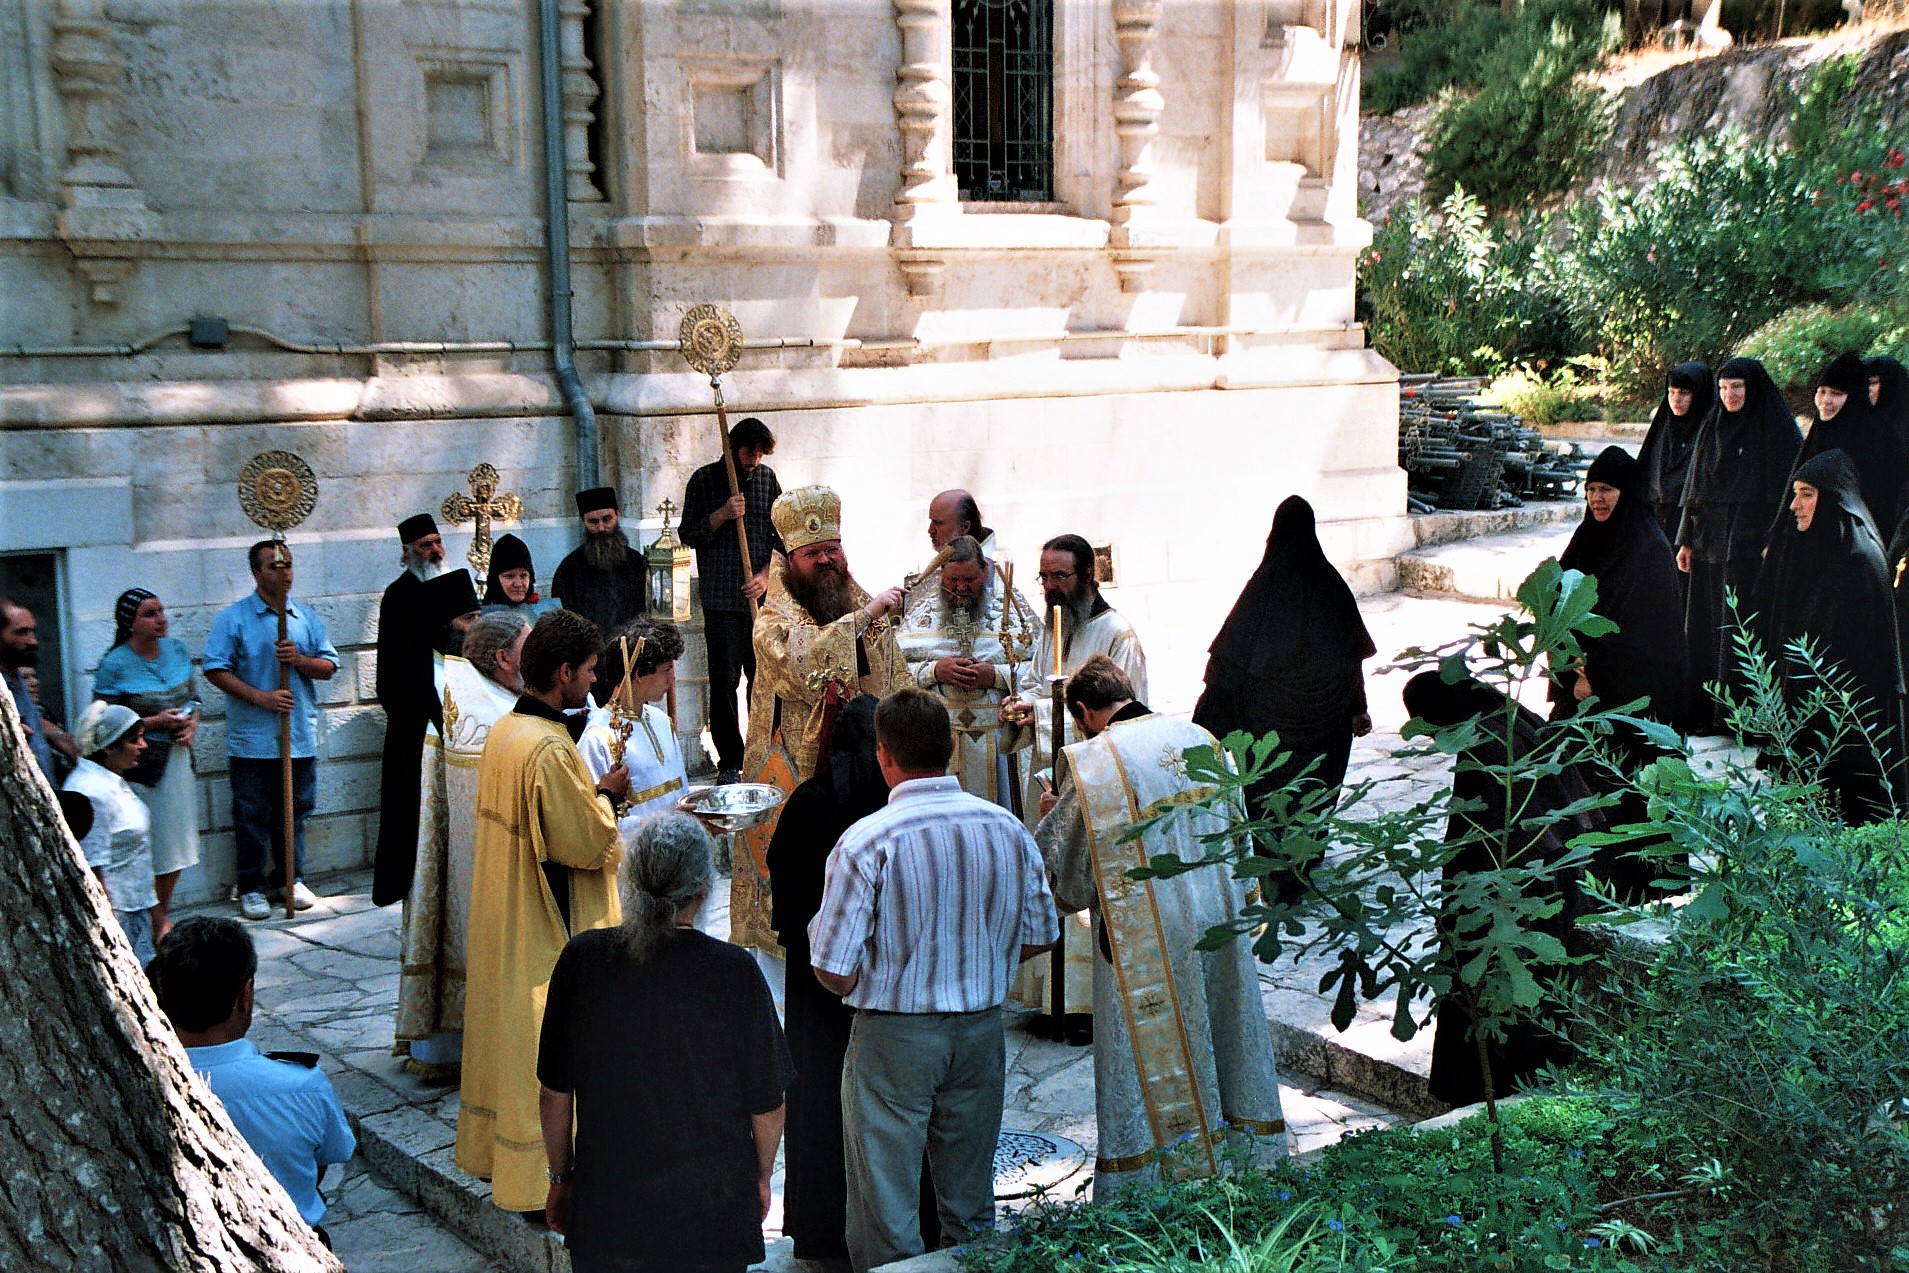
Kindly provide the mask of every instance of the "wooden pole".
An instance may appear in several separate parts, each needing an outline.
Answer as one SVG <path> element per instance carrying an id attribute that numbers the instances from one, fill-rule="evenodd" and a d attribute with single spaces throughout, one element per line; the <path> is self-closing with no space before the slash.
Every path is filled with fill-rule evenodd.
<path id="1" fill-rule="evenodd" d="M 710 380 L 720 432 L 720 446 L 732 498 L 742 493 L 732 447 L 730 443 L 725 404 L 722 393 L 719 374 L 711 373 Z M 748 542 L 745 514 L 735 521 L 745 579 L 753 578 L 755 572 Z M 751 596 L 749 600 L 752 618 L 759 613 L 759 602 Z"/>
<path id="2" fill-rule="evenodd" d="M 279 715 L 279 747 L 281 767 L 283 885 L 286 918 L 293 918 L 296 912 L 294 899 L 295 871 L 294 838 L 295 834 L 293 765 L 291 734 L 291 711 Z M 278 639 L 281 643 L 288 640 L 289 593 L 282 597 L 278 613 Z M 291 665 L 281 660 L 278 664 L 279 678 L 278 687 L 281 692 L 290 692 Z M 274 545 L 274 565 L 282 568 L 287 562 L 281 540 Z"/>

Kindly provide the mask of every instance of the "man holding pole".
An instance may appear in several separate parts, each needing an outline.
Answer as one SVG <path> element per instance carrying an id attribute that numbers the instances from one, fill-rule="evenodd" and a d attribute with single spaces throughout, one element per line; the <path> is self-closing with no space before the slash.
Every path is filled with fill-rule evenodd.
<path id="1" fill-rule="evenodd" d="M 242 916 L 258 921 L 270 914 L 265 893 L 269 883 L 285 888 L 285 866 L 291 858 L 291 905 L 306 910 L 315 899 L 301 878 L 304 856 L 303 823 L 315 804 L 316 706 L 313 682 L 332 678 L 341 661 L 320 617 L 290 602 L 293 568 L 290 548 L 278 539 L 253 544 L 247 557 L 256 590 L 218 613 L 211 629 L 202 664 L 208 681 L 228 696 L 227 743 L 236 848 L 236 876 Z"/>
<path id="2" fill-rule="evenodd" d="M 772 553 L 783 548 L 770 514 L 781 489 L 775 471 L 762 461 L 775 450 L 775 437 L 762 420 L 750 416 L 737 423 L 728 433 L 729 459 L 709 463 L 691 474 L 684 497 L 679 539 L 697 552 L 710 688 L 709 718 L 721 782 L 739 782 L 745 749 L 735 700 L 738 681 L 746 676 L 752 694 L 757 666 L 752 641 L 754 611 L 765 590 Z"/>

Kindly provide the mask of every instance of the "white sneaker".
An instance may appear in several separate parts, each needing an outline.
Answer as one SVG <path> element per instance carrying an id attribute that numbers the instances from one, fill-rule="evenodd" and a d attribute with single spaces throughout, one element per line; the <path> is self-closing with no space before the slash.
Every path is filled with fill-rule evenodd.
<path id="1" fill-rule="evenodd" d="M 263 892 L 253 891 L 244 893 L 239 897 L 239 907 L 241 915 L 248 920 L 257 921 L 267 919 L 271 911 Z"/>
<path id="2" fill-rule="evenodd" d="M 315 903 L 316 897 L 303 881 L 299 880 L 294 883 L 292 894 L 294 908 L 299 911 L 303 911 L 311 909 Z"/>

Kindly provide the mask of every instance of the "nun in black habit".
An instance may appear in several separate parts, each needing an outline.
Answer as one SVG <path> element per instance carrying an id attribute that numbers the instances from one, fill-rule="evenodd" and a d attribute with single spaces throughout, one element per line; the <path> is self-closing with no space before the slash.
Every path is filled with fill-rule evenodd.
<path id="1" fill-rule="evenodd" d="M 1674 726 L 1682 722 L 1686 678 L 1684 641 L 1673 551 L 1639 492 L 1642 476 L 1639 462 L 1615 445 L 1600 453 L 1586 474 L 1587 513 L 1559 561 L 1562 566 L 1596 578 L 1598 594 L 1597 613 L 1617 624 L 1617 632 L 1583 640 L 1584 663 L 1554 674 L 1550 695 L 1553 721 L 1567 719 L 1594 693 L 1602 708 L 1618 708 L 1642 698 L 1648 701 L 1636 714 Z M 1609 738 L 1615 770 L 1587 765 L 1584 776 L 1594 789 L 1619 797 L 1610 821 L 1623 824 L 1647 821 L 1647 800 L 1627 778 L 1662 755 L 1641 733 L 1627 728 Z M 1600 848 L 1592 869 L 1622 903 L 1634 905 L 1677 891 L 1653 886 L 1665 873 L 1661 857 L 1642 858 L 1643 842 Z"/>
<path id="2" fill-rule="evenodd" d="M 1460 754 L 1461 770 L 1453 775 L 1453 802 L 1475 802 L 1479 809 L 1455 809 L 1448 817 L 1446 840 L 1465 842 L 1444 865 L 1443 878 L 1451 884 L 1469 873 L 1556 860 L 1576 834 L 1604 826 L 1601 816 L 1589 813 L 1549 827 L 1507 829 L 1506 808 L 1518 811 L 1519 822 L 1561 809 L 1591 793 L 1575 768 L 1516 781 L 1508 797 L 1501 778 L 1469 766 L 1505 767 L 1550 746 L 1550 726 L 1529 708 L 1514 704 L 1504 693 L 1470 678 L 1448 685 L 1436 671 L 1411 677 L 1402 694 L 1410 715 L 1442 729 L 1479 717 L 1482 736 Z M 1468 1009 L 1458 995 L 1448 995 L 1438 1007 L 1428 1087 L 1433 1096 L 1456 1107 L 1484 1100 L 1486 1089 Z M 1509 1027 L 1504 1041 L 1488 1043 L 1494 1097 L 1506 1096 L 1544 1065 L 1568 1062 L 1574 1051 L 1562 1032 L 1555 1004 L 1546 1003 Z M 1536 924 L 1575 955 L 1582 947 L 1576 923 L 1586 909 L 1577 874 L 1568 872 L 1550 879 L 1544 892 L 1561 903 L 1558 913 Z"/>
<path id="3" fill-rule="evenodd" d="M 809 1260 L 846 1259 L 846 1189 L 840 1085 L 853 1014 L 838 996 L 824 989 L 813 975 L 807 926 L 822 904 L 827 859 L 841 836 L 854 823 L 884 807 L 889 791 L 876 757 L 875 696 L 861 694 L 844 705 L 834 723 L 818 772 L 797 786 L 785 804 L 766 854 L 771 888 L 771 925 L 787 954 L 785 1033 L 796 1075 L 788 1091 L 785 1135 L 784 1232 L 791 1237 L 796 1258 Z M 940 1229 L 930 1173 L 923 1164 L 921 1223 L 926 1250 L 939 1244 Z"/>
<path id="4" fill-rule="evenodd" d="M 1789 644 L 1810 636 L 1820 657 L 1846 674 L 1868 720 L 1875 745 L 1884 754 L 1881 765 L 1862 741 L 1842 746 L 1826 760 L 1821 777 L 1848 823 L 1865 823 L 1891 816 L 1898 802 L 1890 787 L 1901 782 L 1903 682 L 1894 608 L 1883 548 L 1862 497 L 1856 469 L 1844 453 L 1831 449 L 1801 464 L 1794 474 L 1791 512 L 1774 538 L 1759 586 L 1759 632 L 1766 654 L 1783 673 L 1786 696 L 1795 702 L 1816 687 Z"/>
<path id="5" fill-rule="evenodd" d="M 1875 415 L 1888 426 L 1894 429 L 1903 446 L 1904 453 L 1909 455 L 1909 370 L 1893 356 L 1882 355 L 1866 358 L 1865 364 L 1870 380 L 1870 399 Z"/>
<path id="6" fill-rule="evenodd" d="M 1657 519 L 1667 541 L 1674 541 L 1681 515 L 1681 499 L 1697 432 L 1715 403 L 1715 382 L 1710 367 L 1701 361 L 1687 361 L 1671 367 L 1665 396 L 1656 407 L 1648 432 L 1636 460 L 1642 468 L 1640 492 Z"/>
<path id="7" fill-rule="evenodd" d="M 1842 450 L 1854 466 L 1862 498 L 1874 526 L 1894 528 L 1901 511 L 1902 488 L 1909 475 L 1909 461 L 1899 429 L 1890 426 L 1869 402 L 1869 369 L 1858 355 L 1846 353 L 1833 360 L 1818 378 L 1814 395 L 1817 417 L 1797 457 L 1798 465 L 1830 450 Z"/>
<path id="8" fill-rule="evenodd" d="M 1685 625 L 1689 677 L 1689 728 L 1692 733 L 1716 732 L 1721 722 L 1717 704 L 1702 687 L 1713 680 L 1732 686 L 1741 684 L 1734 644 L 1724 627 L 1732 620 L 1724 602 L 1727 589 L 1739 597 L 1740 617 L 1747 620 L 1769 530 L 1788 497 L 1788 481 L 1802 438 L 1794 417 L 1760 361 L 1734 357 L 1717 370 L 1718 402 L 1700 426 L 1687 473 L 1677 538 L 1679 568 L 1690 576 Z"/>
<path id="9" fill-rule="evenodd" d="M 1237 729 L 1259 736 L 1275 730 L 1290 758 L 1248 789 L 1248 799 L 1257 817 L 1262 799 L 1288 785 L 1309 764 L 1315 766 L 1307 780 L 1336 793 L 1344 781 L 1353 739 L 1370 731 L 1361 663 L 1377 653 L 1349 587 L 1324 554 L 1317 538 L 1314 509 L 1303 497 L 1290 496 L 1277 509 L 1261 561 L 1209 649 L 1204 690 L 1195 707 L 1192 719 L 1220 739 Z M 1298 880 L 1283 879 L 1277 891 L 1288 902 L 1298 895 Z"/>

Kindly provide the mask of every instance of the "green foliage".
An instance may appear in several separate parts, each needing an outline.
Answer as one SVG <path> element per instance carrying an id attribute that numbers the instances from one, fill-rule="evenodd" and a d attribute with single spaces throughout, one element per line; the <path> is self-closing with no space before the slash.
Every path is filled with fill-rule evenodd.
<path id="1" fill-rule="evenodd" d="M 1549 376 L 1531 365 L 1519 364 L 1495 379 L 1489 387 L 1489 397 L 1530 424 L 1547 425 L 1604 419 L 1604 413 L 1593 377 L 1580 373 L 1579 364 L 1589 360 L 1575 360 Z"/>
<path id="2" fill-rule="evenodd" d="M 1909 1243 L 1909 1139 L 1900 1102 L 1909 1080 L 1909 848 L 1897 821 L 1855 830 L 1844 827 L 1813 779 L 1840 747 L 1872 745 L 1847 682 L 1800 644 L 1785 653 L 1790 669 L 1810 687 L 1799 695 L 1749 637 L 1737 641 L 1749 686 L 1732 708 L 1732 729 L 1764 739 L 1761 770 L 1735 766 L 1702 778 L 1681 762 L 1658 764 L 1642 776 L 1656 819 L 1697 862 L 1695 895 L 1640 983 L 1603 991 L 1630 999 L 1619 1018 L 1632 1024 L 1590 1048 L 1583 1084 L 1595 1086 L 1628 1131 L 1637 1164 L 1660 1164 L 1657 1174 L 1627 1181 L 1629 1194 L 1667 1193 L 1629 1208 L 1635 1224 L 1701 1241 L 1708 1253 L 1702 1269 L 1896 1270 Z M 1710 1197 L 1696 1209 L 1668 1170 L 1707 1163 Z"/>
<path id="3" fill-rule="evenodd" d="M 1463 186 L 1495 209 L 1520 209 L 1569 189 L 1588 174 L 1608 136 L 1611 116 L 1605 95 L 1583 78 L 1616 42 L 1616 12 L 1590 32 L 1559 17 L 1545 24 L 1531 7 L 1527 17 L 1495 44 L 1480 66 L 1481 89 L 1471 96 L 1450 100 L 1434 118 L 1426 151 L 1428 187 L 1438 194 Z"/>
<path id="4" fill-rule="evenodd" d="M 1499 60 L 1507 43 L 1532 44 L 1547 38 L 1555 25 L 1564 29 L 1572 46 L 1602 51 L 1607 25 L 1600 7 L 1585 0 L 1531 0 L 1508 16 L 1496 0 L 1467 0 L 1429 17 L 1416 9 L 1401 10 L 1398 23 L 1400 57 L 1395 65 L 1373 74 L 1363 88 L 1363 107 L 1371 112 L 1388 113 L 1429 101 L 1448 89 L 1473 90 L 1490 84 L 1511 62 Z M 1594 55 L 1579 69 L 1588 69 L 1598 60 Z"/>
<path id="5" fill-rule="evenodd" d="M 1548 289 L 1531 286 L 1532 279 L 1544 276 L 1552 261 L 1537 227 L 1530 236 L 1491 226 L 1485 208 L 1461 189 L 1450 194 L 1433 210 L 1414 200 L 1376 229 L 1372 248 L 1359 259 L 1361 298 L 1373 347 L 1402 369 L 1464 375 L 1497 374 L 1519 358 L 1560 357 L 1577 341 Z"/>
<path id="6" fill-rule="evenodd" d="M 1909 355 L 1909 318 L 1872 305 L 1836 307 L 1809 305 L 1787 310 L 1752 333 L 1737 349 L 1741 355 L 1762 360 L 1777 384 L 1790 393 L 1805 393 L 1814 385 L 1814 378 L 1833 357 L 1850 350 L 1876 354 Z"/>
<path id="7" fill-rule="evenodd" d="M 1480 1117 L 1435 1132 L 1403 1128 L 1355 1134 L 1326 1149 L 1317 1161 L 1152 1187 L 1091 1204 L 1042 1202 L 959 1254 L 969 1273 L 1073 1273 L 1081 1266 L 1133 1273 L 1200 1268 L 1272 1273 L 1475 1273 L 1482 1269 L 1535 1273 L 1541 1270 L 1630 1270 L 1637 1267 L 1612 1243 L 1593 1209 L 1600 1150 L 1610 1124 L 1590 1099 L 1546 1099 L 1505 1108 L 1502 1139 L 1511 1174 L 1501 1178 L 1492 1168 L 1491 1131 Z"/>

